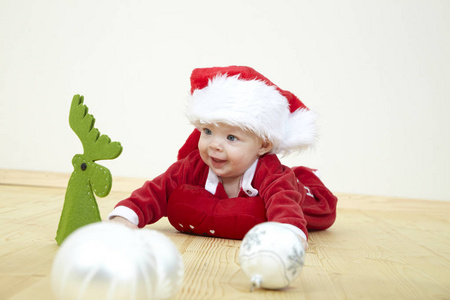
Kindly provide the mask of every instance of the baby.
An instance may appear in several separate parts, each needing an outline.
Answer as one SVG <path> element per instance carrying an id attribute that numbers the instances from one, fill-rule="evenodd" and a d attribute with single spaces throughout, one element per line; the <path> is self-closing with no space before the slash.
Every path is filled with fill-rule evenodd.
<path id="1" fill-rule="evenodd" d="M 180 232 L 217 237 L 240 239 L 255 225 L 268 221 L 281 223 L 292 230 L 306 242 L 309 230 L 322 230 L 331 226 L 335 220 L 337 199 L 322 183 L 314 170 L 303 167 L 289 168 L 281 164 L 276 154 L 287 154 L 306 149 L 314 143 L 316 138 L 315 115 L 293 94 L 278 87 L 252 68 L 239 66 L 194 69 L 191 76 L 191 94 L 187 111 L 188 119 L 196 128 L 178 153 L 178 160 L 165 172 L 133 192 L 129 198 L 118 203 L 108 218 L 134 228 L 143 227 L 167 216 L 171 224 Z"/>

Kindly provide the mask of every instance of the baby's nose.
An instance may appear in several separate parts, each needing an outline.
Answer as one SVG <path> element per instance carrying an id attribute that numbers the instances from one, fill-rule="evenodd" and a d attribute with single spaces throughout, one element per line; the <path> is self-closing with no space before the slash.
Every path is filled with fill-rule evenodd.
<path id="1" fill-rule="evenodd" d="M 222 145 L 220 140 L 216 138 L 215 138 L 211 140 L 210 145 L 209 145 L 211 149 L 217 150 L 221 150 L 222 149 Z"/>

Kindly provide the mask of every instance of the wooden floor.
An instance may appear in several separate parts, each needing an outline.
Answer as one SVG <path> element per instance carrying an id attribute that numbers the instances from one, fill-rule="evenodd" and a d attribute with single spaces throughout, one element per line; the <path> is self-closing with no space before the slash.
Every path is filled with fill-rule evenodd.
<path id="1" fill-rule="evenodd" d="M 281 291 L 257 290 L 250 294 L 250 284 L 238 266 L 238 253 L 240 241 L 192 236 L 178 233 L 165 219 L 147 228 L 159 230 L 171 238 L 182 254 L 185 266 L 185 278 L 182 288 L 173 299 L 393 299 L 450 299 L 450 202 L 443 202 L 342 194 L 338 194 L 339 199 L 337 220 L 334 226 L 327 231 L 311 233 L 305 264 L 301 276 L 288 289 Z M 0 170 L 0 299 L 53 299 L 49 277 L 53 260 L 58 248 L 54 239 L 63 203 L 68 175 L 60 174 Z M 132 190 L 140 186 L 143 180 L 115 178 L 112 191 L 108 197 L 97 199 L 103 218 L 109 213 L 116 202 L 129 195 Z"/>

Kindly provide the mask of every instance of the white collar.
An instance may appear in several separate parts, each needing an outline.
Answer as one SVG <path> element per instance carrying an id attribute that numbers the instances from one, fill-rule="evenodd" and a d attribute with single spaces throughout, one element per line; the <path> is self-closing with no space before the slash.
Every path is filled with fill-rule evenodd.
<path id="1" fill-rule="evenodd" d="M 258 190 L 252 187 L 251 183 L 254 177 L 257 165 L 259 159 L 257 159 L 245 172 L 240 182 L 240 187 L 248 196 L 253 197 L 258 195 Z M 209 168 L 208 176 L 205 185 L 205 189 L 209 192 L 214 195 L 216 192 L 217 187 L 220 181 L 219 177 L 213 172 L 211 168 Z"/>

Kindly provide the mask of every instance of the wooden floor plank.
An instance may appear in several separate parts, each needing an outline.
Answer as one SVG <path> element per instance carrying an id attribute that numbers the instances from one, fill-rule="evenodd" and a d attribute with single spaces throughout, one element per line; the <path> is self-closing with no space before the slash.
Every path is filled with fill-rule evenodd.
<path id="1" fill-rule="evenodd" d="M 182 288 L 173 299 L 422 299 L 450 299 L 450 202 L 429 201 L 371 196 L 339 194 L 338 219 L 330 230 L 310 233 L 309 246 L 302 275 L 289 288 L 282 291 L 257 290 L 250 294 L 250 282 L 239 268 L 238 257 L 240 241 L 193 236 L 177 232 L 165 218 L 146 228 L 161 231 L 174 242 L 182 255 L 185 266 L 185 278 Z M 27 174 L 2 171 L 0 175 L 0 299 L 52 299 L 50 280 L 52 262 L 59 248 L 54 240 L 64 199 L 64 179 L 54 180 L 59 184 L 43 183 L 45 178 L 53 180 L 59 175 Z M 102 217 L 106 217 L 118 201 L 128 196 L 131 191 L 140 185 L 139 181 L 125 181 L 124 188 L 114 190 L 105 198 L 97 199 Z M 35 180 L 26 180 L 28 185 L 17 184 L 21 175 Z M 12 179 L 4 179 L 6 174 L 13 174 Z"/>

